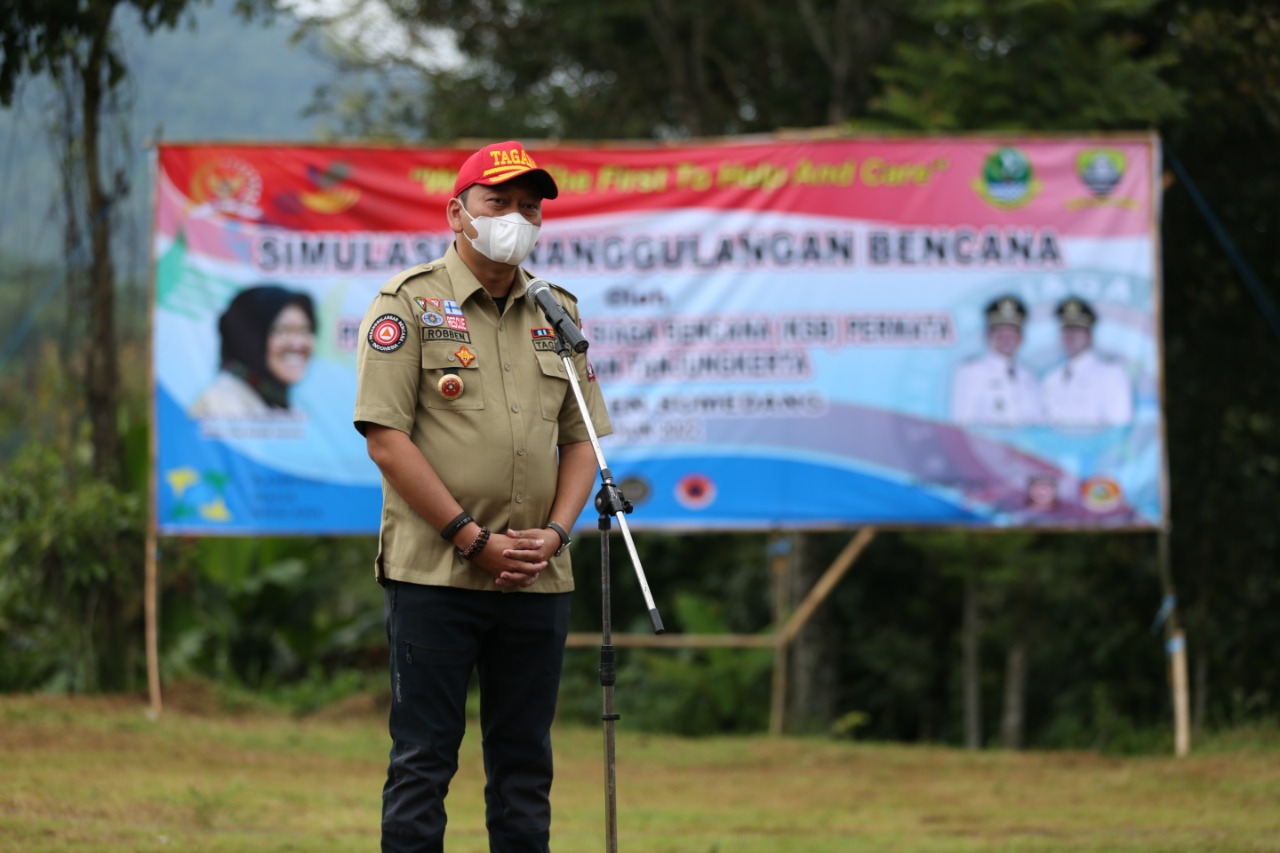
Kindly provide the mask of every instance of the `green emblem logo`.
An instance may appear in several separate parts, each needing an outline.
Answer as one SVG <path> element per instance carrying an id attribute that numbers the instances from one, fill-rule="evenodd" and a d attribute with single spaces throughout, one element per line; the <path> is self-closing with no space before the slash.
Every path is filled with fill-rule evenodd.
<path id="1" fill-rule="evenodd" d="M 1040 191 L 1042 183 L 1034 178 L 1031 163 L 1023 153 L 1014 148 L 1000 148 L 988 156 L 984 162 L 981 176 L 975 179 L 972 184 L 973 189 L 991 205 L 1005 209 L 1013 209 L 1023 206 L 1032 200 Z"/>

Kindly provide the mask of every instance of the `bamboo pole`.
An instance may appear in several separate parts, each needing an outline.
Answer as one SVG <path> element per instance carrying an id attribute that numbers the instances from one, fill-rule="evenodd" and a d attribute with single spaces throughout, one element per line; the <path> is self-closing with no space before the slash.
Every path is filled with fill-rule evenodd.
<path id="1" fill-rule="evenodd" d="M 148 530 L 145 557 L 144 608 L 146 656 L 148 675 L 149 699 L 149 709 L 148 714 L 151 719 L 158 719 L 162 710 L 162 702 L 158 655 L 158 578 L 157 555 L 158 546 L 155 525 L 151 523 Z"/>
<path id="2" fill-rule="evenodd" d="M 1173 693 L 1175 728 L 1175 755 L 1184 758 L 1190 751 L 1189 698 L 1185 636 L 1182 630 L 1177 630 L 1168 642 L 1171 672 L 1171 684 Z"/>
<path id="3" fill-rule="evenodd" d="M 771 635 L 747 634 L 612 634 L 612 644 L 616 647 L 647 648 L 768 648 L 775 650 L 770 722 L 770 734 L 781 734 L 785 726 L 785 707 L 788 685 L 787 655 L 792 641 L 874 538 L 877 529 L 864 526 L 846 546 L 827 569 L 794 613 L 787 620 L 791 544 L 782 534 L 770 541 L 769 551 L 773 573 L 775 632 Z M 572 648 L 598 647 L 603 636 L 598 633 L 569 633 L 565 646 Z"/>
<path id="4" fill-rule="evenodd" d="M 1172 578 L 1168 529 L 1158 532 L 1158 566 L 1164 598 L 1160 612 L 1163 618 L 1166 649 L 1168 656 L 1169 678 L 1174 716 L 1175 755 L 1182 758 L 1190 751 L 1190 722 L 1185 633 L 1179 623 L 1176 601 L 1176 594 Z"/>
<path id="5" fill-rule="evenodd" d="M 689 634 L 667 633 L 656 635 L 641 633 L 615 634 L 611 636 L 615 647 L 648 648 L 774 648 L 777 643 L 773 635 L 738 634 Z M 573 648 L 598 647 L 602 641 L 602 633 L 576 632 L 568 634 L 565 646 Z"/>
<path id="6" fill-rule="evenodd" d="M 874 527 L 867 526 L 860 529 L 857 535 L 851 540 L 828 568 L 787 622 L 781 632 L 780 642 L 784 645 L 789 645 L 808 621 L 875 536 L 876 531 Z"/>
<path id="7" fill-rule="evenodd" d="M 773 588 L 773 618 L 775 626 L 782 625 L 787 616 L 789 605 L 789 557 L 793 549 L 791 540 L 784 534 L 775 534 L 769 545 L 771 561 Z M 770 722 L 770 735 L 779 735 L 784 732 L 788 686 L 788 644 L 780 640 L 780 635 L 776 635 L 770 639 L 774 650 L 774 665 L 772 679 Z"/>
<path id="8" fill-rule="evenodd" d="M 159 461 L 157 429 L 158 424 L 154 344 L 157 289 L 155 243 L 153 239 L 151 254 L 147 333 L 148 337 L 147 359 L 150 423 L 148 438 L 147 530 L 144 559 L 144 614 L 145 648 L 148 674 L 149 704 L 148 716 L 154 720 L 159 718 L 162 708 L 158 647 L 158 495 Z M 157 139 L 147 148 L 153 187 L 159 185 L 158 145 L 158 132 Z M 152 203 L 153 222 L 155 217 L 157 201 L 153 194 Z"/>

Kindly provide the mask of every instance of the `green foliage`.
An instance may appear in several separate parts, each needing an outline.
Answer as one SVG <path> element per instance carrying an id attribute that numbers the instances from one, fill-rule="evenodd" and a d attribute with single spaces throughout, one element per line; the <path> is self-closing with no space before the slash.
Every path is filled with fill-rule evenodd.
<path id="1" fill-rule="evenodd" d="M 307 710 L 355 691 L 365 683 L 359 672 L 385 660 L 380 587 L 372 579 L 371 561 L 376 545 L 368 540 L 212 538 L 166 542 L 159 561 L 165 578 L 162 668 L 167 677 L 207 676 L 255 690 L 272 691 L 297 710 Z"/>
<path id="2" fill-rule="evenodd" d="M 0 651 L 0 692 L 38 688 L 79 692 L 135 687 L 140 673 L 141 622 L 142 502 L 138 492 L 126 492 L 90 474 L 86 450 L 81 444 L 65 457 L 49 444 L 30 444 L 5 465 L 0 482 L 0 561 L 7 569 L 0 576 L 0 631 L 8 640 Z"/>
<path id="3" fill-rule="evenodd" d="M 743 3 L 656 3 L 629 0 L 607 3 L 561 0 L 526 2 L 467 0 L 425 0 L 408 4 L 390 4 L 402 21 L 422 32 L 445 29 L 465 57 L 462 62 L 436 67 L 395 56 L 347 57 L 360 68 L 396 66 L 410 75 L 389 75 L 353 87 L 347 80 L 323 90 L 317 101 L 347 117 L 349 130 L 416 139 L 539 137 L 589 139 L 680 137 L 757 132 L 835 122 L 865 112 L 875 62 L 887 53 L 887 35 L 900 15 L 898 2 L 868 0 L 858 3 L 801 1 L 797 7 L 751 0 Z"/>
<path id="4" fill-rule="evenodd" d="M 885 90 L 873 103 L 873 115 L 900 127 L 924 131 L 987 130 L 1089 130 L 1145 127 L 1182 115 L 1182 94 L 1165 80 L 1162 72 L 1176 60 L 1174 51 L 1152 44 L 1135 24 L 1151 14 L 1158 0 L 999 0 L 995 2 L 918 0 L 910 6 L 917 32 L 895 45 L 895 57 L 877 71 Z"/>
<path id="5" fill-rule="evenodd" d="M 1139 722 L 1130 714 L 1116 707 L 1116 694 L 1107 684 L 1097 683 L 1088 691 L 1092 706 L 1076 713 L 1056 716 L 1039 737 L 1037 746 L 1050 749 L 1088 749 L 1111 755 L 1169 755 L 1173 750 L 1173 733 L 1170 726 Z"/>
<path id="6" fill-rule="evenodd" d="M 129 71 L 122 47 L 112 36 L 119 10 L 132 10 L 145 33 L 174 28 L 185 20 L 191 21 L 194 7 L 208 4 L 209 0 L 79 0 L 73 3 L 25 2 L 8 3 L 0 15 L 0 105 L 11 105 L 17 82 L 26 75 L 40 75 L 54 70 L 69 58 L 77 65 L 99 62 L 91 55 L 98 52 L 105 74 L 103 82 L 108 90 L 122 83 Z M 236 10 L 244 17 L 256 14 L 270 20 L 275 14 L 272 0 L 235 0 Z"/>
<path id="7" fill-rule="evenodd" d="M 771 650 L 726 648 L 662 650 L 618 648 L 616 703 L 628 726 L 693 735 L 761 731 L 768 725 L 772 655 Z M 766 536 L 753 534 L 708 534 L 695 537 L 644 533 L 635 537 L 641 565 L 668 633 L 704 634 L 759 633 L 769 630 L 771 589 L 765 559 Z M 610 553 L 610 607 L 614 632 L 651 633 L 652 628 L 633 566 L 617 532 L 613 530 Z M 584 723 L 600 720 L 599 650 L 572 649 L 567 652 L 559 709 L 563 718 Z M 601 629 L 600 565 L 598 539 L 584 536 L 574 541 L 575 587 L 572 631 L 596 632 Z"/>
<path id="8" fill-rule="evenodd" d="M 711 648 L 666 651 L 638 650 L 626 654 L 618 671 L 618 690 L 634 696 L 628 723 L 638 729 L 690 736 L 761 731 L 767 727 L 773 651 L 766 649 Z M 686 594 L 675 595 L 675 617 L 693 633 L 725 633 L 724 605 L 710 598 Z"/>
<path id="9" fill-rule="evenodd" d="M 1187 627 L 1193 687 L 1203 686 L 1202 723 L 1206 728 L 1239 724 L 1275 713 L 1280 692 L 1280 666 L 1273 655 L 1249 652 L 1280 647 L 1280 625 L 1273 615 L 1280 606 L 1280 527 L 1274 523 L 1280 503 L 1280 429 L 1276 376 L 1280 374 L 1280 342 L 1181 181 L 1172 183 L 1166 193 L 1164 209 L 1166 382 L 1174 526 L 1170 543 L 1183 623 Z M 1167 127 L 1164 141 L 1206 199 L 1223 229 L 1275 302 L 1280 302 L 1280 221 L 1274 200 L 1280 192 L 1280 14 L 1272 3 L 1234 1 L 1221 4 L 1179 4 L 1168 35 L 1184 60 L 1170 71 L 1171 82 L 1186 93 L 1191 120 Z"/>
<path id="10" fill-rule="evenodd" d="M 837 738 L 855 739 L 858 731 L 866 727 L 870 720 L 870 715 L 861 711 L 851 711 L 843 714 L 833 721 L 830 728 L 830 733 Z"/>

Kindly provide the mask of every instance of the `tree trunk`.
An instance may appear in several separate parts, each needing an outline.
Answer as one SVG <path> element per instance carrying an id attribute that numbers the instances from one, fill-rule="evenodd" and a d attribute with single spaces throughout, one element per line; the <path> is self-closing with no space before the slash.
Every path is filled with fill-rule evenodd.
<path id="1" fill-rule="evenodd" d="M 90 421 L 94 473 L 115 485 L 122 485 L 121 450 L 117 423 L 119 387 L 115 318 L 114 272 L 111 254 L 110 197 L 103 186 L 100 156 L 100 117 L 104 99 L 105 56 L 110 27 L 103 26 L 91 45 L 81 72 L 84 138 L 83 151 L 87 191 L 87 208 L 91 250 L 89 334 L 86 352 L 86 395 Z"/>
<path id="2" fill-rule="evenodd" d="M 964 587 L 962 641 L 963 667 L 963 684 L 964 744 L 967 749 L 980 749 L 982 745 L 982 719 L 980 649 L 981 617 L 978 601 L 977 584 L 972 575 L 973 569 L 966 579 Z"/>
<path id="3" fill-rule="evenodd" d="M 1024 741 L 1028 664 L 1027 641 L 1024 635 L 1023 626 L 1019 625 L 1017 629 L 1018 633 L 1008 651 L 1006 665 L 1001 726 L 1001 741 L 1003 748 L 1013 750 L 1021 749 Z"/>
<path id="4" fill-rule="evenodd" d="M 1004 749 L 1020 750 L 1025 743 L 1026 705 L 1028 688 L 1029 652 L 1034 636 L 1033 608 L 1039 598 L 1040 586 L 1036 569 L 1033 564 L 1026 567 L 1021 581 L 1012 591 L 1011 608 L 1012 612 L 1011 639 L 1006 659 L 1003 702 L 1001 720 L 1001 743 Z"/>
<path id="5" fill-rule="evenodd" d="M 1203 646 L 1195 656 L 1195 661 L 1193 667 L 1194 674 L 1192 690 L 1193 698 L 1192 728 L 1195 733 L 1201 732 L 1204 728 L 1207 705 L 1208 674 L 1208 658 Z"/>
<path id="6" fill-rule="evenodd" d="M 790 732 L 807 733 L 826 731 L 834 717 L 838 654 L 832 647 L 834 642 L 830 601 L 817 609 L 791 645 L 789 672 L 790 690 L 787 699 L 786 729 Z M 791 608 L 793 612 L 819 580 L 827 567 L 818 555 L 813 535 L 798 534 L 793 537 L 794 548 L 791 577 Z"/>

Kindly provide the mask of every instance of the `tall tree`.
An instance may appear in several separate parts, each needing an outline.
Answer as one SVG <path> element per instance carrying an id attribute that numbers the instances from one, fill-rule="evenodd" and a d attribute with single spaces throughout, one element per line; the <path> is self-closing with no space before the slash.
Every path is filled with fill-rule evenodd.
<path id="1" fill-rule="evenodd" d="M 325 93 L 324 102 L 341 105 L 356 122 L 408 139 L 478 137 L 515 135 L 585 139 L 666 138 L 762 132 L 836 122 L 863 114 L 874 88 L 875 63 L 887 56 L 890 34 L 901 13 L 891 0 L 800 0 L 798 8 L 755 0 L 735 4 L 637 0 L 603 3 L 575 0 L 345 0 L 344 11 L 318 20 L 333 29 L 353 66 L 410 69 L 410 76 L 379 80 L 361 92 Z M 397 22 L 405 36 L 394 49 L 362 47 L 341 26 L 371 19 Z"/>
<path id="2" fill-rule="evenodd" d="M 1181 93 L 1164 78 L 1164 73 L 1178 54 L 1160 40 L 1157 26 L 1159 0 L 915 0 L 908 5 L 916 28 L 895 45 L 894 56 L 879 72 L 884 92 L 874 100 L 874 113 L 897 127 L 920 130 L 1090 130 L 1152 127 L 1181 116 Z"/>
<path id="3" fill-rule="evenodd" d="M 55 80 L 64 100 L 55 123 L 58 136 L 54 149 L 62 152 L 68 257 L 82 242 L 89 246 L 87 295 L 84 301 L 89 328 L 83 353 L 85 397 L 90 420 L 93 469 L 97 475 L 119 485 L 121 477 L 120 438 L 117 423 L 120 392 L 119 356 L 116 335 L 115 270 L 112 251 L 112 206 L 127 189 L 127 175 L 111 172 L 105 165 L 103 118 L 119 96 L 128 71 L 115 34 L 116 16 L 125 9 L 135 11 L 147 33 L 176 26 L 190 7 L 203 0 L 13 0 L 0 11 L 0 105 L 11 106 L 18 82 L 26 76 L 46 74 Z M 237 7 L 246 14 L 255 8 L 265 10 L 267 0 L 237 0 Z"/>
<path id="4" fill-rule="evenodd" d="M 63 177 L 84 179 L 83 196 L 72 185 L 63 189 L 67 197 L 83 205 L 81 210 L 67 210 L 67 235 L 78 243 L 80 226 L 86 229 L 90 251 L 88 297 L 89 339 L 84 352 L 86 400 L 90 418 L 94 471 L 115 484 L 121 479 L 120 440 L 117 424 L 120 379 L 115 323 L 115 273 L 112 255 L 110 207 L 123 188 L 114 177 L 104 175 L 101 120 L 106 106 L 125 78 L 127 70 L 113 38 L 113 19 L 120 7 L 134 6 L 148 30 L 175 24 L 189 0 L 61 0 L 57 2 L 18 0 L 0 18 L 0 104 L 10 106 L 18 79 L 25 75 L 47 73 L 53 76 L 74 101 L 74 108 L 62 126 L 66 148 L 78 162 L 73 166 L 64 163 Z"/>
<path id="5" fill-rule="evenodd" d="M 1280 498 L 1280 333 L 1272 319 L 1280 302 L 1280 221 L 1274 201 L 1280 188 L 1280 9 L 1264 0 L 1229 0 L 1216 4 L 1176 3 L 1164 35 L 1183 59 L 1167 76 L 1185 95 L 1189 120 L 1165 127 L 1167 189 L 1164 215 L 1166 384 L 1174 527 L 1171 536 L 1172 567 L 1187 633 L 1197 723 L 1229 725 L 1274 705 L 1280 690 L 1280 667 L 1272 656 L 1257 657 L 1249 651 L 1280 645 L 1280 627 L 1271 615 L 1280 604 L 1280 529 L 1273 523 Z"/>

